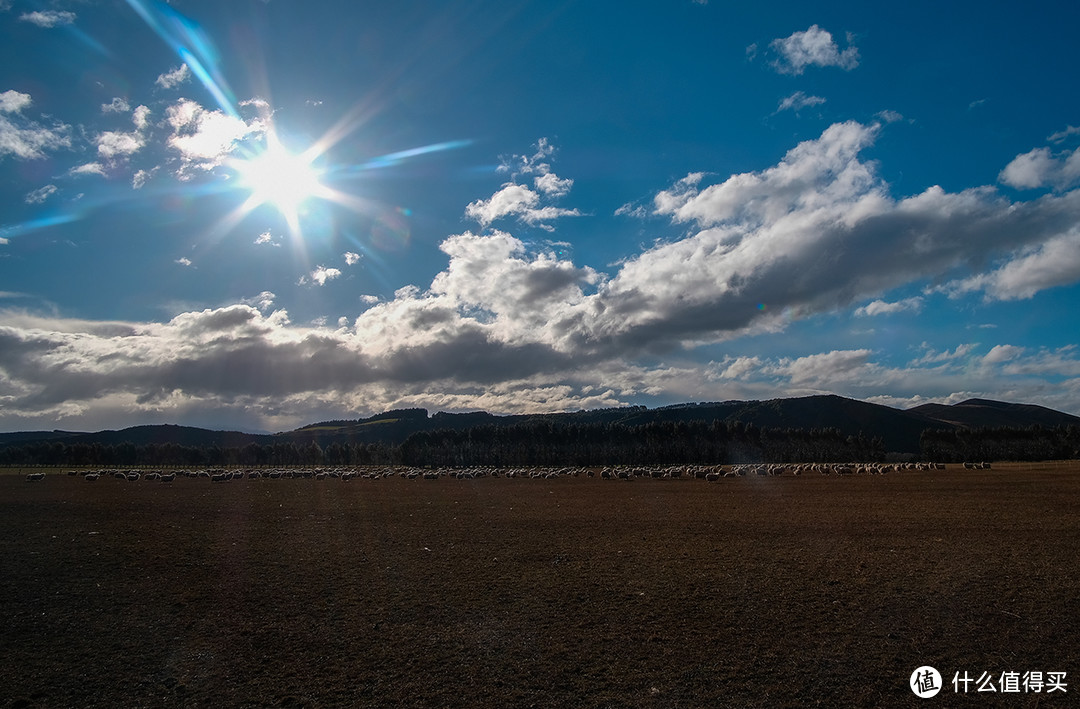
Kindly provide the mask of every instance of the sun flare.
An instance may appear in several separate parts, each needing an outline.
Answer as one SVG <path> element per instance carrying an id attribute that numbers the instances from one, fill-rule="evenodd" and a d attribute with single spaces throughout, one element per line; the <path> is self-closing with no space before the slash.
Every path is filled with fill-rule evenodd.
<path id="1" fill-rule="evenodd" d="M 264 151 L 252 157 L 235 163 L 234 167 L 240 178 L 240 185 L 251 193 L 245 206 L 248 212 L 264 204 L 275 208 L 292 224 L 296 223 L 304 203 L 312 197 L 325 197 L 327 189 L 320 181 L 320 171 L 312 163 L 313 158 L 307 153 L 293 153 L 275 139 L 270 138 Z"/>

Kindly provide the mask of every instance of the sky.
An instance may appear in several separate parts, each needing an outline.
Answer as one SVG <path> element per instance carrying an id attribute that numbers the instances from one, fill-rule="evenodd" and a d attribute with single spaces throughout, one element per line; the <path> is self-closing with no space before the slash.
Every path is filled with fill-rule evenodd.
<path id="1" fill-rule="evenodd" d="M 97 430 L 161 422 L 250 431 L 284 431 L 318 420 L 359 418 L 395 408 L 523 413 L 834 394 L 901 408 L 977 397 L 1037 404 L 1080 415 L 1080 42 L 1080 6 L 1060 2 L 736 3 L 703 0 L 533 1 L 0 0 L 0 430 Z"/>

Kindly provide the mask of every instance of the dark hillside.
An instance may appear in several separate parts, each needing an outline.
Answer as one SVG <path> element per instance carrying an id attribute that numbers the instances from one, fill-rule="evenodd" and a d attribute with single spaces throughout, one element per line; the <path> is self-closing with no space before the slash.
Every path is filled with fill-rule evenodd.
<path id="1" fill-rule="evenodd" d="M 714 422 L 752 424 L 758 428 L 785 431 L 838 431 L 845 436 L 862 436 L 869 440 L 880 439 L 886 452 L 919 455 L 922 432 L 996 428 L 1026 429 L 1035 426 L 1048 427 L 1080 425 L 1080 417 L 1034 405 L 973 399 L 953 405 L 929 404 L 903 410 L 829 394 L 795 398 L 682 404 L 651 409 L 637 406 L 551 414 L 497 415 L 482 411 L 462 413 L 438 412 L 431 416 L 425 408 L 387 411 L 367 418 L 314 423 L 292 431 L 267 435 L 170 425 L 137 426 L 121 430 L 86 433 L 55 431 L 0 433 L 0 450 L 30 445 L 98 445 L 102 446 L 168 444 L 200 449 L 238 449 L 253 444 L 261 446 L 348 445 L 398 446 L 417 433 L 538 426 L 619 427 L 634 429 L 655 424 L 710 424 Z"/>
<path id="2" fill-rule="evenodd" d="M 980 399 L 970 399 L 953 405 L 927 404 L 910 409 L 908 411 L 946 424 L 968 428 L 1011 427 L 1025 427 L 1035 425 L 1047 427 L 1080 424 L 1080 417 L 1036 405 L 1011 403 Z"/>
<path id="3" fill-rule="evenodd" d="M 919 415 L 885 406 L 863 402 L 833 395 L 822 395 L 787 399 L 779 399 L 757 402 L 748 402 L 739 410 L 730 415 L 727 419 L 751 423 L 760 427 L 808 429 L 835 428 L 849 435 L 863 434 L 870 437 L 883 439 L 887 451 L 910 453 L 918 452 L 920 435 L 930 425 L 941 426 L 940 422 L 933 422 Z"/>

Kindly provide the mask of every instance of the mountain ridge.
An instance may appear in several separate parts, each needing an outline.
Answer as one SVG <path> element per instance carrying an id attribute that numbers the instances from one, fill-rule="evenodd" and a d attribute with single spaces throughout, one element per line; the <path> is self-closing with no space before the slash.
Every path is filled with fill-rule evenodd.
<path id="1" fill-rule="evenodd" d="M 919 453 L 919 440 L 923 430 L 998 427 L 1024 428 L 1034 426 L 1080 425 L 1080 417 L 1038 405 L 972 398 L 955 404 L 925 404 L 904 410 L 830 394 L 762 400 L 741 400 L 677 404 L 652 409 L 636 406 L 562 413 L 498 415 L 483 411 L 454 413 L 440 411 L 433 414 L 422 408 L 391 410 L 360 419 L 316 422 L 290 431 L 268 434 L 222 431 L 173 424 L 139 425 L 122 429 L 93 432 L 38 431 L 0 433 L 0 447 L 46 442 L 59 444 L 144 445 L 152 443 L 199 447 L 218 446 L 224 448 L 287 443 L 328 445 L 335 442 L 400 444 L 413 433 L 441 429 L 464 429 L 480 426 L 510 426 L 545 420 L 557 425 L 596 424 L 635 426 L 666 422 L 719 420 L 776 429 L 837 429 L 848 435 L 864 435 L 881 438 L 887 450 L 899 453 Z"/>

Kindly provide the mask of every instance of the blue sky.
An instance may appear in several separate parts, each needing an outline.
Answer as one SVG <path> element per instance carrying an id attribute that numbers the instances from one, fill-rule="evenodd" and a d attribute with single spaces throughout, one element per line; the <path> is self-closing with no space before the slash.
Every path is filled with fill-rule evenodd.
<path id="1" fill-rule="evenodd" d="M 0 430 L 109 428 L 160 422 L 271 431 L 402 407 L 520 413 L 833 393 L 898 407 L 979 397 L 1034 403 L 1080 414 L 1080 99 L 1075 90 L 1077 9 L 1062 3 L 830 3 L 626 2 L 294 2 L 290 0 L 0 0 Z"/>

